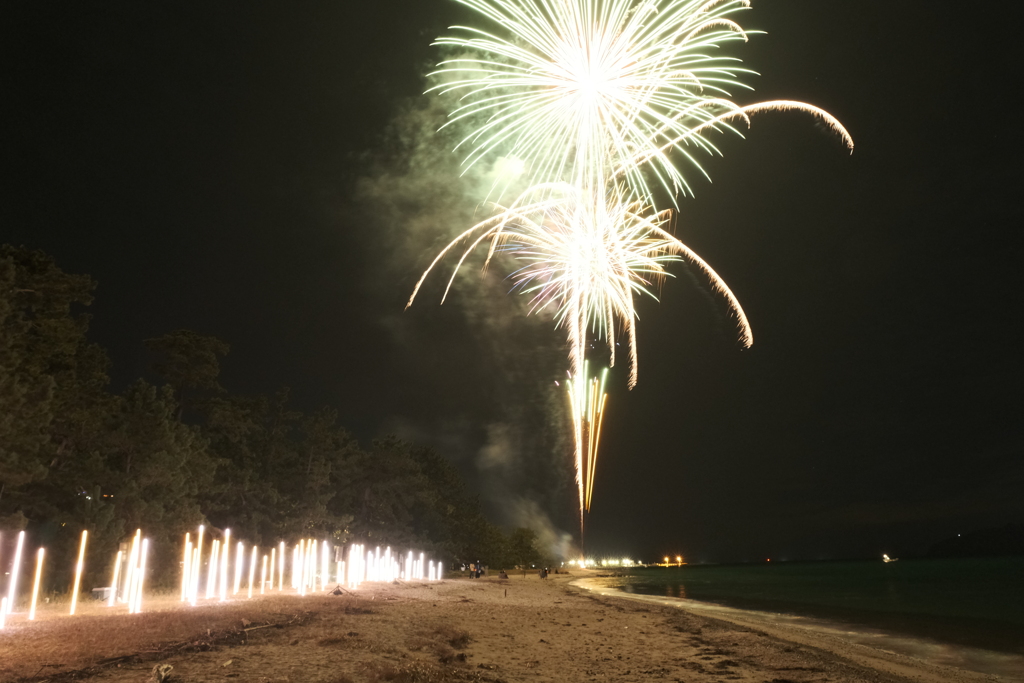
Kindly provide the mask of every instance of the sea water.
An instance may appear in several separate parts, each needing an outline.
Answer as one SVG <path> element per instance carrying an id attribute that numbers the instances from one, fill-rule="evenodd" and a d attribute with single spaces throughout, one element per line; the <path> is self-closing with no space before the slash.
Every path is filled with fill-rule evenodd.
<path id="1" fill-rule="evenodd" d="M 636 569 L 616 582 L 619 589 L 630 592 L 709 602 L 735 607 L 813 617 L 956 645 L 1024 655 L 1024 557 L 1009 558 L 925 559 L 897 561 L 789 562 L 737 565 L 693 565 Z"/>

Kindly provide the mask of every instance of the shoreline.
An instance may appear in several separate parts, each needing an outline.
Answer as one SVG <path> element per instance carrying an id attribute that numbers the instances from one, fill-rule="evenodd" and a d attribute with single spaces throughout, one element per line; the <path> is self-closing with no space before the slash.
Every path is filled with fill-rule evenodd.
<path id="1" fill-rule="evenodd" d="M 1004 681 L 1024 682 L 1024 657 L 1015 654 L 963 645 L 954 645 L 929 638 L 892 632 L 885 629 L 839 622 L 825 618 L 741 608 L 689 599 L 627 592 L 605 584 L 611 583 L 603 577 L 583 577 L 571 582 L 574 587 L 600 595 L 659 605 L 688 612 L 765 632 L 774 637 L 822 649 L 867 667 L 899 675 L 918 678 L 923 675 L 949 676 L 956 672 L 998 677 Z"/>

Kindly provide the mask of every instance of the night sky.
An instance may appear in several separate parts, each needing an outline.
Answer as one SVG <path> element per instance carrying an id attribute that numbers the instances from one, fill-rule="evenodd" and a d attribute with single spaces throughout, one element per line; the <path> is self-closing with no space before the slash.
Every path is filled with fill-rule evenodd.
<path id="1" fill-rule="evenodd" d="M 920 2 L 763 0 L 740 18 L 745 27 L 767 31 L 736 52 L 760 75 L 739 102 L 797 98 L 826 108 L 845 124 L 858 144 L 852 157 L 822 125 L 799 113 L 759 115 L 746 138 L 720 138 L 724 157 L 707 160 L 713 184 L 694 176 L 695 199 L 683 200 L 675 231 L 726 279 L 750 316 L 756 344 L 743 351 L 723 303 L 698 275 L 676 266 L 658 301 L 639 306 L 640 384 L 627 393 L 624 366 L 614 369 L 587 550 L 652 558 L 683 552 L 690 561 L 836 558 L 918 554 L 940 538 L 1024 519 L 1020 329 L 1022 307 L 1021 155 L 1024 150 L 1016 109 L 1019 55 L 1010 11 Z M 401 309 L 433 252 L 474 215 L 447 139 L 433 135 L 424 75 L 438 55 L 428 44 L 452 22 L 472 20 L 447 1 L 117 3 L 23 2 L 5 8 L 2 25 L 4 190 L 0 214 L 0 241 L 44 249 L 67 271 L 87 273 L 99 281 L 90 335 L 111 353 L 115 389 L 152 372 L 142 340 L 182 327 L 216 335 L 232 344 L 222 382 L 233 392 L 269 393 L 287 385 L 300 409 L 332 404 L 361 441 L 390 432 L 435 446 L 458 464 L 497 522 L 574 530 L 565 399 L 555 383 L 566 371 L 564 336 L 547 320 L 521 317 L 522 301 L 504 295 L 509 283 L 469 268 L 449 302 L 439 308 L 440 277 L 409 312 Z"/>

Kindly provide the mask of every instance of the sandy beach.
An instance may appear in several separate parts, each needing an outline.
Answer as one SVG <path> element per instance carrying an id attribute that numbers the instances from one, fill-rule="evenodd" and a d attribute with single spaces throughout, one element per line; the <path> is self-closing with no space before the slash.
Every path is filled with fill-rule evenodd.
<path id="1" fill-rule="evenodd" d="M 37 629 L 30 646 L 52 652 L 46 667 L 27 675 L 14 665 L 30 645 L 26 635 L 33 626 L 0 634 L 0 677 L 4 680 L 85 680 L 142 683 L 158 665 L 172 666 L 167 681 L 344 682 L 369 681 L 687 681 L 734 681 L 765 683 L 892 681 L 1017 681 L 1010 661 L 1009 675 L 988 675 L 948 666 L 938 658 L 922 659 L 859 641 L 842 632 L 761 613 L 696 604 L 670 604 L 663 598 L 614 594 L 597 575 L 552 575 L 543 581 L 534 574 L 444 581 L 432 584 L 365 585 L 354 595 L 282 596 L 231 607 L 199 607 L 196 615 L 208 615 L 211 627 L 203 630 L 202 616 L 195 634 L 178 642 L 135 643 L 135 651 L 103 652 L 91 666 L 70 670 L 61 664 L 58 644 L 45 645 L 46 634 Z M 91 618 L 96 628 L 132 617 L 113 615 Z M 255 610 L 251 618 L 240 616 L 246 608 Z"/>

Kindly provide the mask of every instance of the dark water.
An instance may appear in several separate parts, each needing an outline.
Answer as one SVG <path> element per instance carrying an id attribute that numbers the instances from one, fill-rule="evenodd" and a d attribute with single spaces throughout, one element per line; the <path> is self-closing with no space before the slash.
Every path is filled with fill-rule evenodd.
<path id="1" fill-rule="evenodd" d="M 888 564 L 880 561 L 846 562 L 769 563 L 753 565 L 710 565 L 638 569 L 620 581 L 624 591 L 718 603 L 734 607 L 811 616 L 949 643 L 1024 655 L 1024 557 L 1003 558 L 931 560 L 903 560 Z"/>

